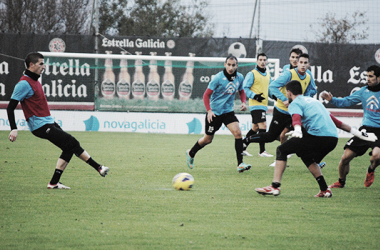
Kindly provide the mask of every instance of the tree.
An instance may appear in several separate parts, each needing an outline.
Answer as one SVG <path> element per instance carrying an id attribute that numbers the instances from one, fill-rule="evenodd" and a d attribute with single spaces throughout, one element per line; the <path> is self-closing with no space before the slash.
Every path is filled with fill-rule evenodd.
<path id="1" fill-rule="evenodd" d="M 165 1 L 153 0 L 136 0 L 133 6 L 123 12 L 119 7 L 119 5 L 115 6 L 112 3 L 105 7 L 100 16 L 100 31 L 116 32 L 116 34 L 125 36 L 134 35 L 166 36 L 201 37 L 213 36 L 212 26 L 207 23 L 208 19 L 203 12 L 208 2 L 204 0 L 194 0 L 192 5 L 188 6 L 181 5 L 179 0 L 169 0 Z M 113 2 L 121 2 L 126 5 L 127 1 L 119 0 L 115 0 Z"/>
<path id="2" fill-rule="evenodd" d="M 89 20 L 89 8 L 91 0 L 10 0 L 3 0 L 0 4 L 0 30 L 7 32 L 14 33 L 18 32 L 25 33 L 46 33 L 50 32 L 65 33 L 70 33 L 74 34 L 81 33 L 85 33 L 88 29 L 86 24 Z"/>
<path id="3" fill-rule="evenodd" d="M 316 30 L 315 34 L 317 38 L 315 41 L 325 43 L 355 43 L 360 40 L 364 40 L 368 38 L 368 34 L 367 32 L 369 28 L 360 29 L 360 27 L 366 24 L 368 20 L 365 17 L 365 12 L 360 12 L 356 11 L 351 17 L 352 19 L 349 18 L 347 13 L 344 18 L 340 19 L 336 19 L 336 13 L 327 13 L 323 18 L 319 18 L 319 24 L 322 28 L 322 30 Z M 309 25 L 313 29 L 313 25 Z"/>
<path id="4" fill-rule="evenodd" d="M 113 35 L 119 31 L 116 28 L 125 18 L 127 7 L 128 0 L 100 0 L 99 13 L 99 33 L 104 34 Z"/>

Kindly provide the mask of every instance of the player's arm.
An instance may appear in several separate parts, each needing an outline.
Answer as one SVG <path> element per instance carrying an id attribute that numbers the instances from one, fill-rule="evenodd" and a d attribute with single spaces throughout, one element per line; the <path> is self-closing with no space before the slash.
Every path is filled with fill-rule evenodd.
<path id="1" fill-rule="evenodd" d="M 304 93 L 304 96 L 308 96 L 312 97 L 317 94 L 317 88 L 314 80 L 312 75 L 310 73 L 311 78 L 310 82 L 306 89 Z"/>
<path id="2" fill-rule="evenodd" d="M 245 93 L 248 98 L 253 99 L 256 94 L 250 89 L 252 86 L 254 82 L 254 76 L 252 72 L 250 72 L 252 71 L 248 72 L 243 82 L 244 89 Z"/>
<path id="3" fill-rule="evenodd" d="M 269 92 L 278 99 L 279 99 L 284 102 L 287 101 L 287 97 L 278 89 L 286 85 L 286 83 L 290 81 L 291 79 L 291 73 L 290 71 L 286 71 L 275 80 L 273 81 L 269 84 Z"/>
<path id="4" fill-rule="evenodd" d="M 244 111 L 247 110 L 246 101 L 246 94 L 244 89 L 240 89 L 242 90 L 239 90 L 239 93 L 240 99 L 242 103 L 240 109 L 240 111 Z"/>
<path id="5" fill-rule="evenodd" d="M 210 97 L 214 91 L 210 89 L 208 87 L 204 93 L 203 98 L 203 99 L 205 107 L 206 107 L 208 123 L 209 121 L 210 123 L 215 115 L 211 109 L 210 102 Z"/>
<path id="6" fill-rule="evenodd" d="M 343 122 L 339 120 L 331 114 L 330 115 L 330 116 L 334 123 L 337 127 L 338 128 L 344 131 L 348 132 L 357 137 L 363 140 L 373 142 L 377 140 L 377 136 L 373 133 L 366 133 L 366 131 L 364 130 L 358 131 L 358 130 Z"/>
<path id="7" fill-rule="evenodd" d="M 11 99 L 7 107 L 7 112 L 9 123 L 10 123 L 11 131 L 9 135 L 9 140 L 12 142 L 16 140 L 18 135 L 17 126 L 15 120 L 14 110 L 15 110 L 19 102 L 24 100 L 25 99 L 31 97 L 34 93 L 33 89 L 31 87 L 27 81 L 24 80 L 17 83 L 12 94 Z"/>
<path id="8" fill-rule="evenodd" d="M 7 107 L 7 112 L 8 118 L 10 125 L 11 131 L 9 135 L 9 140 L 12 142 L 16 140 L 18 135 L 17 124 L 16 126 L 15 117 L 14 110 L 15 110 L 19 102 L 18 100 L 12 99 L 11 99 Z"/>
<path id="9" fill-rule="evenodd" d="M 285 134 L 285 136 L 288 136 L 298 138 L 302 138 L 303 136 L 302 132 L 302 128 L 301 115 L 299 114 L 293 114 L 292 117 L 292 124 L 294 128 L 295 129 Z"/>
<path id="10" fill-rule="evenodd" d="M 322 96 L 321 94 L 322 98 L 323 98 L 327 100 L 332 104 L 338 107 L 347 107 L 355 105 L 363 101 L 361 99 L 362 93 L 366 88 L 364 87 L 359 90 L 348 96 L 341 98 L 334 97 L 332 94 L 327 92 L 328 91 L 323 91 Z"/>

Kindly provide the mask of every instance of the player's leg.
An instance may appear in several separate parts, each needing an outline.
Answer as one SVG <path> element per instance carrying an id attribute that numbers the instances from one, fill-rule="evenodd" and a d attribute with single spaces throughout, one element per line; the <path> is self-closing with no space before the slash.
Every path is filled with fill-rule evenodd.
<path id="1" fill-rule="evenodd" d="M 372 154 L 370 158 L 370 165 L 368 168 L 366 178 L 364 183 L 365 187 L 370 187 L 372 184 L 374 180 L 374 174 L 375 170 L 380 164 L 380 148 L 378 147 L 374 147 L 372 151 Z"/>
<path id="2" fill-rule="evenodd" d="M 266 151 L 265 146 L 265 142 L 260 142 L 259 145 L 260 149 L 259 150 L 259 156 L 264 157 L 273 157 L 273 155 L 272 155 L 267 152 Z M 265 133 L 266 131 L 267 124 L 266 121 L 265 121 L 258 123 L 259 130 L 258 131 L 259 135 L 261 133 Z"/>
<path id="3" fill-rule="evenodd" d="M 80 145 L 79 141 L 68 133 L 62 130 L 59 125 L 55 123 L 53 128 L 51 132 L 52 134 L 50 139 L 47 139 L 62 149 L 62 153 L 60 158 L 66 160 L 68 164 L 72 155 L 75 154 L 79 158 L 95 169 L 102 177 L 106 176 L 109 170 L 109 168 L 101 165 L 94 160 Z M 67 154 L 67 160 L 62 156 Z"/>
<path id="4" fill-rule="evenodd" d="M 254 123 L 252 123 L 252 127 L 248 132 L 245 137 L 246 138 L 248 138 L 255 134 L 257 134 L 257 133 L 259 129 L 258 125 Z M 243 156 L 254 156 L 248 152 L 247 149 L 248 145 L 246 145 L 243 141 Z M 251 113 L 252 115 L 252 110 Z M 244 142 L 244 139 L 243 140 Z"/>
<path id="5" fill-rule="evenodd" d="M 61 129 L 59 125 L 55 123 L 56 124 L 48 124 L 32 132 L 36 136 L 43 139 L 47 139 L 62 150 L 62 152 L 57 162 L 56 168 L 52 178 L 48 185 L 48 188 L 69 189 L 69 187 L 62 185 L 59 181 L 66 167 L 75 153 L 78 156 L 82 154 L 84 150 L 80 145 L 80 143 L 72 136 Z M 99 172 L 101 165 L 92 160 L 92 162 L 88 161 L 86 162 Z"/>
<path id="6" fill-rule="evenodd" d="M 259 127 L 256 120 L 258 110 L 251 110 L 250 112 L 252 120 L 252 129 L 250 129 L 243 140 L 243 155 L 246 156 L 251 156 L 253 155 L 247 152 L 249 151 L 246 150 L 249 144 L 244 143 L 244 140 L 245 142 L 247 138 L 249 138 L 254 135 L 258 133 L 259 129 Z"/>
<path id="7" fill-rule="evenodd" d="M 282 177 L 287 165 L 287 155 L 290 153 L 295 153 L 298 147 L 299 149 L 301 140 L 293 138 L 289 140 L 277 147 L 276 154 L 275 167 L 273 179 L 271 185 L 266 187 L 261 188 L 257 188 L 255 189 L 259 194 L 266 195 L 272 195 L 276 196 L 280 194 L 280 189 Z"/>
<path id="8" fill-rule="evenodd" d="M 338 181 L 329 186 L 329 188 L 344 188 L 346 182 L 346 178 L 349 173 L 350 169 L 350 161 L 356 157 L 356 153 L 351 150 L 352 149 L 346 148 L 344 151 L 339 163 L 338 170 L 339 174 L 339 178 Z"/>
<path id="9" fill-rule="evenodd" d="M 66 153 L 62 152 L 57 162 L 56 167 L 54 171 L 54 173 L 47 187 L 49 189 L 69 189 L 71 188 L 64 185 L 59 182 L 64 170 L 68 164 L 72 157 L 73 153 L 71 152 Z M 51 142 L 55 145 L 59 147 L 61 143 L 63 143 L 62 139 L 67 139 L 60 136 L 60 131 L 56 128 L 55 124 L 47 124 L 36 130 L 32 131 L 33 135 L 40 138 L 49 140 Z"/>
<path id="10" fill-rule="evenodd" d="M 277 139 L 279 140 L 281 144 L 285 142 L 287 140 L 287 136 L 284 135 L 288 132 L 289 132 L 289 127 L 292 125 L 290 124 L 284 128 L 280 135 Z M 268 166 L 272 167 L 275 167 L 276 163 L 276 160 L 273 160 L 275 161 Z M 287 157 L 289 158 L 294 154 L 291 154 Z"/>
<path id="11" fill-rule="evenodd" d="M 237 160 L 238 165 L 240 165 L 243 161 L 243 154 L 242 156 L 243 150 L 243 144 L 241 131 L 239 126 L 239 122 L 235 121 L 226 125 L 233 135 L 235 139 L 235 148 Z"/>
<path id="12" fill-rule="evenodd" d="M 281 133 L 280 136 L 279 140 L 280 138 L 280 142 L 281 144 L 284 143 L 287 139 L 287 138 L 285 134 L 289 132 L 290 131 L 288 127 L 285 127 Z"/>
<path id="13" fill-rule="evenodd" d="M 97 170 L 102 177 L 104 177 L 108 174 L 109 170 L 109 168 L 98 163 L 90 156 L 86 150 L 85 150 L 80 154 L 79 154 L 78 158 L 79 158 L 91 166 L 96 170 Z"/>
<path id="14" fill-rule="evenodd" d="M 252 165 L 243 163 L 243 143 L 241 131 L 239 126 L 239 122 L 237 118 L 234 113 L 234 111 L 224 115 L 224 121 L 223 121 L 226 126 L 231 132 L 233 135 L 235 139 L 235 147 L 237 162 L 238 168 L 237 166 L 237 171 L 240 173 L 250 169 Z"/>
<path id="15" fill-rule="evenodd" d="M 327 184 L 321 171 L 321 169 L 319 165 L 316 163 L 314 162 L 308 166 L 309 171 L 310 171 L 316 180 L 320 188 L 320 190 L 318 194 L 313 197 L 317 197 L 324 198 L 328 198 L 332 197 L 332 193 L 330 188 L 328 188 Z"/>
<path id="16" fill-rule="evenodd" d="M 338 138 L 334 137 L 318 136 L 314 136 L 309 134 L 305 132 L 302 139 L 300 139 L 304 142 L 301 146 L 303 147 L 296 151 L 297 154 L 302 160 L 316 180 L 320 188 L 320 192 L 314 197 L 323 197 L 328 198 L 332 196 L 332 192 L 328 187 L 321 170 L 320 166 L 315 162 L 320 162 L 323 158 L 333 150 L 334 150 L 338 142 Z M 325 145 L 322 147 L 319 145 Z"/>
<path id="17" fill-rule="evenodd" d="M 329 186 L 331 188 L 342 188 L 345 186 L 346 182 L 346 178 L 350 170 L 350 161 L 356 157 L 364 155 L 368 149 L 372 144 L 372 142 L 368 142 L 360 139 L 356 137 L 351 137 L 347 142 L 344 147 L 344 151 L 340 161 L 339 164 L 339 177 L 338 181 Z"/>
<path id="18" fill-rule="evenodd" d="M 263 142 L 272 142 L 277 139 L 283 130 L 287 125 L 291 123 L 291 116 L 287 114 L 282 113 L 276 109 L 274 109 L 273 114 L 273 118 L 269 127 L 269 128 L 268 132 L 257 134 L 248 138 L 243 142 L 247 144 L 247 145 L 252 142 L 258 143 Z"/>
<path id="19" fill-rule="evenodd" d="M 247 133 L 245 137 L 249 137 L 255 134 L 257 134 L 259 128 L 257 124 L 253 123 L 252 122 L 252 127 Z"/>
<path id="20" fill-rule="evenodd" d="M 218 116 L 214 117 L 212 121 L 210 123 L 207 118 L 207 114 L 206 113 L 205 120 L 205 133 L 203 137 L 198 140 L 197 141 L 193 146 L 192 148 L 187 150 L 186 153 L 187 160 L 187 164 L 190 169 L 194 169 L 194 158 L 197 152 L 207 145 L 211 143 L 214 137 L 215 132 L 218 131 L 222 124 L 222 120 L 220 116 Z"/>

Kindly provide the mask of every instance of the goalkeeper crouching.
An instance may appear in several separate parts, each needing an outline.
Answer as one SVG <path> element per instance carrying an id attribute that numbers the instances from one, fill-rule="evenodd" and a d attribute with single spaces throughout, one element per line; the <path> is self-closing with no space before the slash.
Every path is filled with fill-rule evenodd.
<path id="1" fill-rule="evenodd" d="M 281 179 L 287 165 L 287 155 L 294 153 L 301 159 L 319 184 L 320 192 L 313 197 L 329 198 L 333 196 L 331 190 L 327 185 L 321 170 L 317 162 L 321 162 L 324 157 L 336 147 L 338 140 L 337 127 L 348 132 L 350 132 L 364 140 L 371 141 L 377 140 L 377 137 L 372 133 L 366 134 L 353 129 L 348 125 L 341 122 L 331 115 L 321 103 L 313 98 L 302 95 L 302 88 L 299 81 L 294 80 L 286 83 L 286 89 L 287 97 L 290 103 L 288 109 L 292 119 L 294 130 L 285 134 L 292 137 L 278 147 L 276 153 L 276 161 L 273 180 L 270 186 L 255 189 L 259 194 L 266 195 L 272 195 L 276 196 L 280 194 Z"/>

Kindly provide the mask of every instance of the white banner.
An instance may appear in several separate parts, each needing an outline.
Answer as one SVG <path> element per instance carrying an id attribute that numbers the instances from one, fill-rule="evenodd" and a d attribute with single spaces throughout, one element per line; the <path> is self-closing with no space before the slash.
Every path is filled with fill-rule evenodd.
<path id="1" fill-rule="evenodd" d="M 118 112 L 105 112 L 83 111 L 53 111 L 51 113 L 57 123 L 66 131 L 87 131 L 122 132 L 152 133 L 175 134 L 203 134 L 205 125 L 205 114 L 189 114 L 167 113 L 140 113 Z M 251 117 L 248 113 L 244 115 L 237 115 L 239 121 L 243 136 L 248 132 L 252 125 Z M 15 112 L 17 126 L 19 130 L 29 130 L 21 109 L 17 109 Z M 337 117 L 342 121 L 356 128 L 360 128 L 362 117 Z M 5 109 L 0 109 L 0 130 L 10 130 L 7 114 Z M 216 134 L 231 134 L 229 130 L 223 125 Z M 351 135 L 337 128 L 339 137 L 344 138 L 351 137 Z M 267 119 L 268 127 L 271 121 L 272 116 L 268 114 Z"/>

